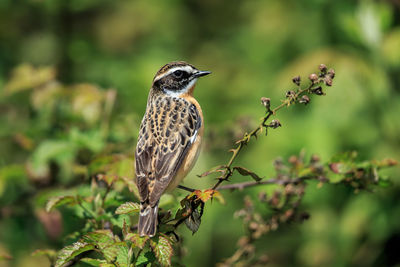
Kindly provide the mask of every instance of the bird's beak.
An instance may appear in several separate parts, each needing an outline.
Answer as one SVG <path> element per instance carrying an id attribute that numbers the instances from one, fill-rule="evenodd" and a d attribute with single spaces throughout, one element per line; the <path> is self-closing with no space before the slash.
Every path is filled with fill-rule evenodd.
<path id="1" fill-rule="evenodd" d="M 195 73 L 194 74 L 194 75 L 196 78 L 208 75 L 208 74 L 212 74 L 211 73 L 210 71 L 199 71 Z"/>

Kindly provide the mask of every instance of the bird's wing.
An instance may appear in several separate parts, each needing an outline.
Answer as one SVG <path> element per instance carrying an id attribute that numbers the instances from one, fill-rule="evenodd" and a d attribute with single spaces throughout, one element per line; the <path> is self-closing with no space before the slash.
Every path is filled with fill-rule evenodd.
<path id="1" fill-rule="evenodd" d="M 137 146 L 135 156 L 135 160 L 137 181 L 141 202 L 146 202 L 153 206 L 157 203 L 159 199 L 181 166 L 190 148 L 195 141 L 202 122 L 198 111 L 195 105 L 181 98 L 171 97 L 164 97 L 161 99 L 154 100 L 148 107 L 142 122 Z"/>

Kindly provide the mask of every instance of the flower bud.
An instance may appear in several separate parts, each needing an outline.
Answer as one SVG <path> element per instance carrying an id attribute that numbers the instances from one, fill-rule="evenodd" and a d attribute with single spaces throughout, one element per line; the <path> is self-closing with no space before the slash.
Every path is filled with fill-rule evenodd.
<path id="1" fill-rule="evenodd" d="M 314 84 L 317 82 L 318 78 L 317 74 L 313 73 L 309 75 L 309 77 L 310 81 Z"/>
<path id="2" fill-rule="evenodd" d="M 292 78 L 293 83 L 294 83 L 298 86 L 300 86 L 301 79 L 300 76 L 296 76 Z"/>
<path id="3" fill-rule="evenodd" d="M 303 95 L 299 101 L 299 103 L 307 105 L 310 101 L 310 99 L 307 95 Z"/>
<path id="4" fill-rule="evenodd" d="M 335 76 L 335 72 L 334 69 L 329 69 L 328 74 L 332 80 Z"/>
<path id="5" fill-rule="evenodd" d="M 261 101 L 262 105 L 268 109 L 270 108 L 270 98 L 262 97 L 261 96 Z"/>
<path id="6" fill-rule="evenodd" d="M 324 83 L 328 86 L 332 86 L 332 80 L 329 76 L 324 78 Z"/>
<path id="7" fill-rule="evenodd" d="M 288 98 L 296 94 L 295 93 L 295 92 L 291 90 L 290 90 L 286 92 L 286 98 Z"/>
<path id="8" fill-rule="evenodd" d="M 327 71 L 327 66 L 324 64 L 320 64 L 319 66 L 319 70 L 324 73 Z"/>
<path id="9" fill-rule="evenodd" d="M 314 89 L 312 89 L 312 92 L 317 95 L 324 95 L 323 90 L 322 92 L 322 87 L 320 86 Z"/>
<path id="10" fill-rule="evenodd" d="M 280 124 L 279 120 L 274 120 L 276 119 L 272 120 L 270 124 L 269 123 L 269 127 L 274 128 L 274 129 L 279 127 L 281 126 L 281 122 Z"/>

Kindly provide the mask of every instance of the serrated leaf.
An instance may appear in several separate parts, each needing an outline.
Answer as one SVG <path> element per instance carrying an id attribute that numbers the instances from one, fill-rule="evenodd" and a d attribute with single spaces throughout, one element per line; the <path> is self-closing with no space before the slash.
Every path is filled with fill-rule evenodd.
<path id="1" fill-rule="evenodd" d="M 237 167 L 233 167 L 233 169 L 238 171 L 241 175 L 246 176 L 250 176 L 256 181 L 261 181 L 262 179 L 263 178 L 259 176 L 253 172 L 243 167 L 235 166 Z"/>
<path id="2" fill-rule="evenodd" d="M 82 262 L 92 266 L 99 267 L 102 265 L 100 264 L 105 264 L 107 263 L 106 260 L 98 259 L 88 258 L 84 258 L 80 260 Z"/>
<path id="3" fill-rule="evenodd" d="M 54 208 L 60 206 L 69 204 L 72 205 L 77 203 L 75 197 L 71 196 L 59 196 L 49 199 L 49 200 L 46 205 L 46 211 L 49 212 Z"/>
<path id="4" fill-rule="evenodd" d="M 118 248 L 118 251 L 116 261 L 120 267 L 129 267 L 131 262 L 132 252 L 133 251 L 130 251 L 126 243 L 124 242 L 120 242 L 113 245 Z"/>
<path id="5" fill-rule="evenodd" d="M 83 240 L 91 244 L 95 244 L 101 249 L 103 249 L 111 245 L 115 242 L 113 234 L 110 230 L 96 230 L 98 231 L 91 232 L 87 234 L 83 237 Z"/>
<path id="6" fill-rule="evenodd" d="M 171 245 L 170 240 L 162 235 L 161 235 L 156 238 L 151 239 L 150 241 L 150 245 L 159 263 L 164 266 L 171 266 L 171 259 L 173 252 L 172 243 Z"/>
<path id="7" fill-rule="evenodd" d="M 130 202 L 126 202 L 118 207 L 115 212 L 117 214 L 127 214 L 135 212 L 139 212 L 140 211 L 140 207 L 139 203 Z"/>
<path id="8" fill-rule="evenodd" d="M 73 259 L 77 256 L 84 252 L 92 250 L 95 248 L 95 244 L 90 244 L 82 240 L 80 240 L 69 246 L 67 246 L 62 249 L 58 252 L 57 259 L 55 265 L 55 267 L 60 267 L 67 263 L 69 261 Z"/>
<path id="9" fill-rule="evenodd" d="M 128 233 L 126 237 L 125 236 L 125 240 L 127 240 L 131 241 L 134 247 L 138 247 L 138 248 L 142 249 L 144 248 L 146 244 L 149 239 L 149 237 L 148 236 L 140 237 L 140 235 L 136 233 Z"/>

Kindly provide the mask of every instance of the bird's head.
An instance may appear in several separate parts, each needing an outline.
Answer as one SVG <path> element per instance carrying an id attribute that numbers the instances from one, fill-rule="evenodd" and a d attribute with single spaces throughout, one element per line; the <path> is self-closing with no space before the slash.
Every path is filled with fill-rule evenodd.
<path id="1" fill-rule="evenodd" d="M 152 88 L 166 94 L 173 96 L 179 96 L 183 94 L 191 94 L 198 78 L 207 75 L 212 72 L 206 71 L 201 71 L 196 68 L 192 65 L 182 61 L 168 63 L 161 68 L 156 74 L 153 80 L 153 84 Z"/>

